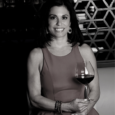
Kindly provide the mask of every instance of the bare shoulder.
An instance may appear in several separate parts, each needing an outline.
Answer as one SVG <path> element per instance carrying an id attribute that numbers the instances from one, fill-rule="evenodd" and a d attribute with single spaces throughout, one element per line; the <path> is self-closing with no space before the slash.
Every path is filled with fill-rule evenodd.
<path id="1" fill-rule="evenodd" d="M 83 45 L 79 47 L 80 50 L 83 54 L 88 55 L 86 54 L 91 55 L 89 54 L 93 53 L 91 47 L 89 45 L 85 44 L 83 44 Z"/>
<path id="2" fill-rule="evenodd" d="M 30 51 L 32 52 L 30 52 L 28 57 L 28 61 L 37 62 L 37 61 L 40 62 L 43 60 L 43 54 L 41 48 L 34 48 L 34 49 Z"/>
<path id="3" fill-rule="evenodd" d="M 83 53 L 87 54 L 88 53 L 92 53 L 92 50 L 90 46 L 86 44 L 82 44 L 82 46 L 79 46 L 79 50 Z"/>
<path id="4" fill-rule="evenodd" d="M 86 44 L 83 44 L 83 45 L 79 47 L 80 52 L 83 58 L 87 60 L 95 60 L 95 57 L 93 52 L 90 46 Z"/>
<path id="5" fill-rule="evenodd" d="M 30 51 L 29 57 L 34 58 L 39 58 L 43 56 L 41 48 L 34 48 L 34 49 Z"/>

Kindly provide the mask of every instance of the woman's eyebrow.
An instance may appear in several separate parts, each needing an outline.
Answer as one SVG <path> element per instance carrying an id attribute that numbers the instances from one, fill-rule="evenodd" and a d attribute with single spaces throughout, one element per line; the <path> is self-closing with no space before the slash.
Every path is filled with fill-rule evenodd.
<path id="1" fill-rule="evenodd" d="M 51 15 L 56 16 L 55 14 L 54 14 L 49 14 L 49 16 L 53 16 Z"/>
<path id="2" fill-rule="evenodd" d="M 53 16 L 51 15 L 56 16 L 58 15 L 53 14 L 49 14 L 49 16 Z M 63 14 L 65 15 L 61 15 L 64 16 L 70 16 L 67 14 Z"/>
<path id="3" fill-rule="evenodd" d="M 70 16 L 68 14 L 64 14 L 66 15 L 62 15 L 65 16 Z"/>

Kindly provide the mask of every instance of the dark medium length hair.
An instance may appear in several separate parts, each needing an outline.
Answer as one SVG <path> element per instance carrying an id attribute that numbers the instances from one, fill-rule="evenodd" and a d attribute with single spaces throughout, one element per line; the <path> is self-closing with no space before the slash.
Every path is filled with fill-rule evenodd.
<path id="1" fill-rule="evenodd" d="M 48 18 L 50 10 L 53 6 L 65 6 L 69 12 L 70 14 L 70 18 L 72 33 L 70 34 L 68 34 L 68 42 L 73 46 L 78 43 L 80 43 L 81 46 L 83 43 L 83 36 L 80 29 L 79 28 L 77 19 L 76 14 L 71 1 L 69 0 L 47 0 L 43 5 L 40 11 L 40 19 L 41 17 L 40 24 L 40 34 L 39 43 L 40 47 L 45 47 L 46 44 L 50 45 L 50 43 L 52 40 L 50 37 L 50 35 L 46 33 L 46 30 L 48 26 Z"/>

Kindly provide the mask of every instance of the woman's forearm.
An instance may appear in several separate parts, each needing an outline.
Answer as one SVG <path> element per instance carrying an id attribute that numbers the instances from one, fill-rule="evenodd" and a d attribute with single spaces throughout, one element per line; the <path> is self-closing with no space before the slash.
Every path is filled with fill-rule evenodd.
<path id="1" fill-rule="evenodd" d="M 37 108 L 42 109 L 53 111 L 54 111 L 55 105 L 55 101 L 49 99 L 42 96 L 35 96 L 32 100 L 31 98 L 31 102 L 33 106 Z"/>
<path id="2" fill-rule="evenodd" d="M 37 97 L 33 97 L 35 98 L 31 100 L 32 105 L 37 108 L 45 110 L 54 111 L 55 111 L 55 105 L 56 101 L 46 98 L 42 96 L 35 96 Z M 71 112 L 71 108 L 72 108 L 70 104 L 68 103 L 62 103 L 61 106 L 61 110 L 67 112 Z"/>
<path id="3" fill-rule="evenodd" d="M 91 91 L 88 97 L 89 97 L 90 101 L 88 107 L 88 112 L 92 109 L 98 100 L 100 96 L 100 92 L 98 91 Z"/>

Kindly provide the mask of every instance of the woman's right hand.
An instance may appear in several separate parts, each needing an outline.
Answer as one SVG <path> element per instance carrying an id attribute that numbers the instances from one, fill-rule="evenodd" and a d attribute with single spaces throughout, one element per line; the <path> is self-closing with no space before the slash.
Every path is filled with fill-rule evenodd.
<path id="1" fill-rule="evenodd" d="M 71 111 L 73 112 L 77 112 L 81 113 L 86 110 L 89 103 L 90 102 L 86 99 L 76 99 L 69 103 L 71 106 Z"/>

